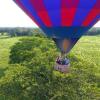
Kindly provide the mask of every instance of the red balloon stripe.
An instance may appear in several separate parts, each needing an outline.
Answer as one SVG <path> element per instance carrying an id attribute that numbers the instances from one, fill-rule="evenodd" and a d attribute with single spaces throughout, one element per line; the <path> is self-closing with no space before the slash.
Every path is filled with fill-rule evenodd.
<path id="1" fill-rule="evenodd" d="M 51 27 L 52 26 L 50 18 L 47 11 L 46 10 L 45 6 L 43 2 L 43 0 L 30 0 L 30 2 L 35 10 L 36 10 L 37 14 L 45 25 L 49 27 Z"/>
<path id="2" fill-rule="evenodd" d="M 99 15 L 100 17 L 100 0 L 98 0 L 94 6 L 89 13 L 86 18 L 82 25 L 83 26 L 89 26 L 89 25 L 96 17 L 97 16 Z M 100 20 L 100 19 L 99 18 L 99 20 Z M 98 21 L 98 20 L 97 19 L 97 21 Z"/>
<path id="3" fill-rule="evenodd" d="M 61 10 L 61 15 L 62 19 L 61 17 L 62 21 L 62 24 L 60 25 L 65 26 L 71 26 L 73 22 L 73 21 L 76 11 L 79 1 L 80 0 L 75 0 L 75 2 L 74 2 L 70 0 L 60 0 L 62 1 L 61 4 L 62 2 L 61 7 L 62 5 Z"/>

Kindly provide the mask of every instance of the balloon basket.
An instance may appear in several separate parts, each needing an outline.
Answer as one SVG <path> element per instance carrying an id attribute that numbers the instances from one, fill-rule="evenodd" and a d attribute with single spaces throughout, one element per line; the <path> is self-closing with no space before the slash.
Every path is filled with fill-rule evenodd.
<path id="1" fill-rule="evenodd" d="M 69 73 L 70 65 L 70 63 L 66 65 L 63 65 L 56 63 L 54 67 L 54 70 L 64 73 Z"/>

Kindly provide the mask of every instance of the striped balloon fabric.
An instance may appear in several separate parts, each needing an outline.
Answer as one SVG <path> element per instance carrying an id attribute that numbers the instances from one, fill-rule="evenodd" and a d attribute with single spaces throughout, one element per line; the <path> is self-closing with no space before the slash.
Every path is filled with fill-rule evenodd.
<path id="1" fill-rule="evenodd" d="M 68 37 L 66 38 L 80 37 L 83 33 L 85 31 L 89 28 L 93 26 L 99 19 L 100 21 L 100 0 L 13 0 L 32 18 L 32 20 L 42 29 L 43 29 L 46 34 L 53 37 L 58 37 L 63 38 Z"/>
<path id="2" fill-rule="evenodd" d="M 47 36 L 58 39 L 62 39 L 66 38 L 72 40 L 72 45 L 74 45 L 81 36 L 89 29 L 100 20 L 100 0 L 14 0 L 19 6 L 19 7 L 23 9 L 25 13 L 27 13 L 28 17 L 29 15 L 33 21 L 44 31 Z"/>

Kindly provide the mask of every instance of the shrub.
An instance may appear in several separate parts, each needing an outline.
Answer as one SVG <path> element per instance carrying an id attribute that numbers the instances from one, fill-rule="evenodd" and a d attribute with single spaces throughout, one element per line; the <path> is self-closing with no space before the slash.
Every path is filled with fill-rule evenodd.
<path id="1" fill-rule="evenodd" d="M 47 53 L 45 52 L 50 51 L 51 48 L 53 53 L 54 51 L 55 55 L 57 54 L 56 51 L 57 51 L 53 42 L 50 40 L 46 38 L 36 37 L 32 38 L 25 38 L 20 40 L 20 42 L 16 43 L 11 49 L 10 55 L 11 53 L 10 58 L 10 63 L 14 63 L 12 64 L 17 63 L 23 63 L 25 61 L 30 61 L 36 54 L 34 53 L 36 53 L 40 54 L 35 50 L 41 50 L 42 53 Z"/>
<path id="2" fill-rule="evenodd" d="M 37 59 L 35 62 L 32 60 L 28 64 L 30 65 L 24 66 L 17 65 L 17 66 L 14 65 L 8 69 L 5 73 L 5 75 L 0 81 L 0 87 L 1 93 L 9 98 L 11 99 L 9 100 L 41 100 L 41 98 L 44 100 L 98 100 L 99 98 L 99 90 L 97 87 L 97 82 L 96 84 L 97 79 L 93 71 L 95 69 L 93 68 L 91 70 L 91 64 L 93 66 L 90 62 L 89 64 L 81 59 L 77 59 L 81 61 L 80 62 L 79 64 L 74 64 L 77 62 L 73 62 L 71 67 L 71 73 L 67 74 L 63 74 L 53 70 L 53 64 L 51 63 L 49 63 L 49 61 L 48 57 L 44 56 L 42 57 L 44 58 L 35 58 L 41 60 L 41 64 L 40 62 L 39 64 Z M 47 58 L 46 62 L 43 61 Z M 91 71 L 91 73 L 88 72 Z"/>

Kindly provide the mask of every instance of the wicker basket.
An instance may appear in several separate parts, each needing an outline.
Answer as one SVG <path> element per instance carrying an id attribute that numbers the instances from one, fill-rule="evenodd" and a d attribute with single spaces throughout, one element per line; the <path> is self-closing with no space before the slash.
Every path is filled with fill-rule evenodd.
<path id="1" fill-rule="evenodd" d="M 68 73 L 68 71 L 69 73 L 70 63 L 66 65 L 61 65 L 57 63 L 56 63 L 54 67 L 55 70 L 65 73 Z"/>

